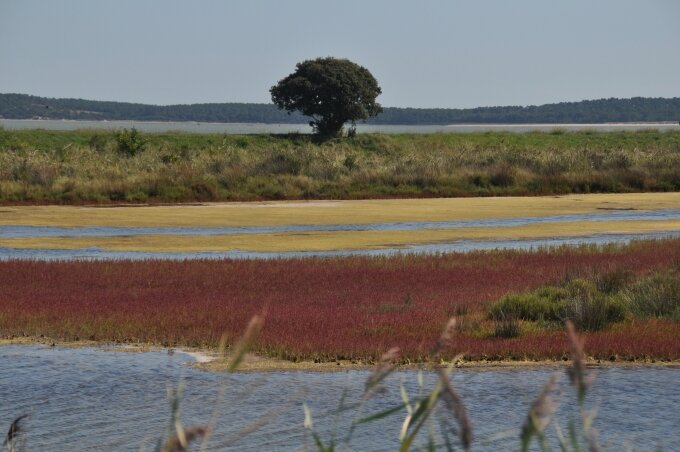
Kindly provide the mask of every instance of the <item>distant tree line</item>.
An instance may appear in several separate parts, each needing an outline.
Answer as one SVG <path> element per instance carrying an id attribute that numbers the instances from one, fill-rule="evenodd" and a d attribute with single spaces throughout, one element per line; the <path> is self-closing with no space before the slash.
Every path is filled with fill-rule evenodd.
<path id="1" fill-rule="evenodd" d="M 223 103 L 160 106 L 147 104 L 69 99 L 46 98 L 21 94 L 0 94 L 0 116 L 5 118 L 20 119 L 38 118 L 84 120 L 128 120 L 151 121 L 191 121 L 214 122 L 273 123 L 305 123 L 309 120 L 300 115 L 284 113 L 273 104 Z"/>
<path id="2" fill-rule="evenodd" d="M 501 123 L 515 124 L 522 123 L 579 123 L 680 121 L 680 98 L 650 98 L 636 97 L 629 99 L 614 98 L 530 106 L 483 107 L 468 109 L 418 108 L 385 108 L 382 114 L 368 120 L 368 124 L 437 125 L 444 124 Z M 288 114 L 272 104 L 238 103 L 216 103 L 160 106 L 134 103 L 95 101 L 79 99 L 54 99 L 21 94 L 0 94 L 0 117 L 15 119 L 45 118 L 50 119 L 97 120 L 180 121 L 258 123 L 309 123 L 309 118 L 297 113 Z"/>
<path id="3" fill-rule="evenodd" d="M 660 122 L 680 120 L 680 98 L 650 98 L 636 97 L 629 99 L 620 99 L 614 98 L 573 102 L 566 102 L 536 106 L 519 106 L 483 107 L 468 109 L 426 109 L 404 108 L 385 108 L 384 113 L 368 122 L 379 124 L 415 124 L 506 123 L 510 124 L 525 123 L 594 123 L 617 122 Z"/>

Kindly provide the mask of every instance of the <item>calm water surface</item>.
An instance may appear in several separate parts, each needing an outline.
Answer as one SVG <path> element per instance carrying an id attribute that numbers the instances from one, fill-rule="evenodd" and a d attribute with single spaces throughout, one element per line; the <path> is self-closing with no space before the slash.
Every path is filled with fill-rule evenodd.
<path id="1" fill-rule="evenodd" d="M 536 217 L 504 218 L 495 218 L 475 220 L 379 223 L 369 224 L 338 224 L 318 225 L 314 224 L 267 226 L 225 227 L 112 227 L 106 226 L 84 227 L 62 227 L 19 225 L 0 225 L 0 237 L 14 238 L 39 237 L 95 237 L 144 235 L 153 234 L 176 235 L 212 235 L 253 234 L 287 232 L 336 231 L 386 231 L 486 227 L 514 227 L 535 224 L 578 222 L 582 221 L 597 222 L 611 221 L 662 220 L 680 219 L 680 209 L 663 209 L 650 211 L 610 211 L 599 213 L 556 215 Z"/>
<path id="2" fill-rule="evenodd" d="M 135 260 L 158 259 L 176 260 L 195 259 L 287 259 L 311 257 L 374 256 L 388 256 L 418 254 L 430 254 L 502 249 L 519 250 L 532 250 L 565 246 L 620 244 L 626 244 L 636 240 L 666 239 L 680 237 L 680 231 L 638 234 L 603 234 L 575 237 L 556 237 L 536 239 L 475 241 L 470 240 L 420 245 L 412 245 L 396 248 L 362 249 L 345 249 L 325 251 L 260 252 L 239 250 L 223 251 L 180 252 L 114 251 L 105 250 L 98 247 L 75 249 L 56 249 L 0 247 L 0 260 L 19 259 L 52 260 L 113 260 L 126 259 Z"/>
<path id="3" fill-rule="evenodd" d="M 499 249 L 517 249 L 528 250 L 543 247 L 590 244 L 627 243 L 633 240 L 680 237 L 680 231 L 667 231 L 655 233 L 618 234 L 601 234 L 573 237 L 556 237 L 514 240 L 506 239 L 478 241 L 466 240 L 373 249 L 344 249 L 328 251 L 257 252 L 238 250 L 225 251 L 179 252 L 109 251 L 96 247 L 71 250 L 63 249 L 22 248 L 0 247 L 0 260 L 17 258 L 24 259 L 58 260 L 63 259 L 210 259 L 233 258 L 263 259 L 308 257 L 313 256 L 327 257 L 356 255 L 385 256 L 400 254 L 444 253 Z M 565 223 L 583 221 L 601 222 L 606 221 L 666 220 L 680 219 L 680 210 L 674 209 L 651 211 L 609 211 L 597 213 L 514 218 L 430 222 L 409 222 L 365 224 L 298 225 L 202 228 L 198 227 L 185 228 L 179 227 L 61 227 L 18 225 L 0 225 L 0 237 L 15 238 L 46 237 L 87 237 L 134 236 L 156 234 L 195 236 L 203 235 L 255 234 L 285 232 L 336 231 L 385 231 L 483 227 L 509 227 L 560 222 Z"/>
<path id="4" fill-rule="evenodd" d="M 220 416 L 211 446 L 215 449 L 302 450 L 305 440 L 302 403 L 306 402 L 312 411 L 316 429 L 327 439 L 335 428 L 339 436 L 345 434 L 354 411 L 337 419 L 332 415 L 344 391 L 348 393 L 348 404 L 360 398 L 368 372 L 355 370 L 329 373 L 297 372 L 245 373 L 230 375 L 200 371 L 189 366 L 193 359 L 182 353 L 169 354 L 164 350 L 141 353 L 113 351 L 102 348 L 67 348 L 19 345 L 8 345 L 0 347 L 0 422 L 7 426 L 15 416 L 28 413 L 26 444 L 29 450 L 138 450 L 141 445 L 151 450 L 166 427 L 169 417 L 166 388 L 174 386 L 182 379 L 185 388 L 181 412 L 184 425 L 206 424 L 209 420 L 220 385 L 226 384 L 226 395 L 220 406 Z M 666 450 L 680 450 L 680 367 L 636 367 L 599 369 L 596 382 L 589 396 L 589 405 L 598 408 L 597 426 L 602 443 L 616 450 L 629 445 L 635 450 L 650 450 L 659 444 Z M 476 438 L 474 450 L 517 450 L 519 430 L 530 404 L 542 385 L 553 372 L 564 372 L 555 368 L 497 370 L 458 370 L 451 377 L 470 411 Z M 362 450 L 395 450 L 403 414 L 359 427 L 351 445 Z M 402 382 L 411 396 L 417 395 L 419 388 L 415 370 L 394 374 L 386 385 L 386 392 L 369 403 L 364 412 L 371 413 L 400 403 L 399 386 Z M 558 415 L 564 427 L 574 413 L 572 390 L 562 377 L 563 389 Z M 257 422 L 263 424 L 252 433 L 239 439 L 239 432 Z M 434 380 L 432 375 L 425 375 L 425 385 L 429 388 Z M 506 438 L 493 440 L 497 433 L 505 433 Z"/>
<path id="5" fill-rule="evenodd" d="M 86 129 L 115 130 L 134 127 L 141 131 L 156 132 L 179 131 L 197 133 L 256 134 L 299 133 L 312 133 L 312 128 L 305 124 L 274 124 L 228 123 L 176 122 L 130 121 L 90 121 L 56 120 L 28 120 L 0 119 L 0 125 L 8 130 L 23 129 L 71 130 Z M 444 125 L 379 125 L 357 124 L 357 132 L 365 133 L 462 133 L 496 131 L 504 131 L 520 133 L 533 132 L 549 132 L 554 130 L 577 131 L 628 131 L 643 130 L 680 131 L 680 125 L 676 123 L 610 123 L 606 124 L 508 124 Z"/>

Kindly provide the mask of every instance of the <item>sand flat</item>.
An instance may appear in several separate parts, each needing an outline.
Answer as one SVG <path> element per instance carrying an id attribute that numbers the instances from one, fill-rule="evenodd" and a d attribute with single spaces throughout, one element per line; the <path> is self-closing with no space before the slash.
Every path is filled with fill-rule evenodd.
<path id="1" fill-rule="evenodd" d="M 82 206 L 4 206 L 0 212 L 0 225 L 21 225 L 75 227 L 82 226 L 155 227 L 227 227 L 332 224 L 368 224 L 390 222 L 443 221 L 470 220 L 496 218 L 509 218 L 602 212 L 609 210 L 652 210 L 680 208 L 680 193 L 633 193 L 629 194 L 598 194 L 534 197 L 500 197 L 323 201 L 301 201 L 226 203 L 214 203 L 183 205 L 94 207 Z"/>

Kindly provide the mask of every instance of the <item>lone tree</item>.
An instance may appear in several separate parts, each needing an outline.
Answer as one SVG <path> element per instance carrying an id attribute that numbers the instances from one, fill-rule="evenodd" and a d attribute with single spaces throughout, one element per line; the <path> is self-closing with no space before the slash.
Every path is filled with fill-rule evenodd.
<path id="1" fill-rule="evenodd" d="M 285 109 L 290 113 L 297 110 L 314 119 L 309 123 L 319 135 L 331 137 L 339 135 L 345 123 L 351 122 L 354 130 L 355 122 L 382 113 L 382 106 L 374 100 L 382 92 L 376 80 L 367 69 L 348 60 L 328 57 L 304 61 L 297 64 L 294 72 L 283 79 L 270 89 L 272 100 L 280 109 Z"/>

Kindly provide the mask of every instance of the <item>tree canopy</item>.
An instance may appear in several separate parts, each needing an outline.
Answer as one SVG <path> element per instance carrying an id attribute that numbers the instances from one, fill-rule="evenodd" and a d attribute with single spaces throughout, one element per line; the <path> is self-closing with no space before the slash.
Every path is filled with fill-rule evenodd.
<path id="1" fill-rule="evenodd" d="M 304 61 L 296 65 L 296 70 L 273 86 L 270 90 L 274 104 L 289 112 L 299 111 L 313 119 L 309 124 L 322 136 L 334 136 L 340 133 L 345 123 L 369 118 L 382 112 L 382 106 L 375 100 L 381 93 L 381 89 L 372 74 L 364 67 L 345 59 L 327 57 Z"/>

